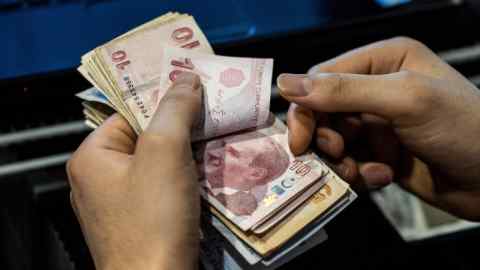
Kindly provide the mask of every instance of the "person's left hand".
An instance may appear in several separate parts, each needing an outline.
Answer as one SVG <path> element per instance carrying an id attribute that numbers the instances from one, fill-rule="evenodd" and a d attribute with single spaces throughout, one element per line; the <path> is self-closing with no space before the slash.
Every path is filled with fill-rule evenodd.
<path id="1" fill-rule="evenodd" d="M 71 201 L 95 263 L 97 269 L 197 269 L 200 205 L 196 172 L 196 166 L 192 158 L 190 139 L 190 131 L 200 110 L 202 89 L 199 77 L 190 73 L 182 73 L 163 98 L 147 130 L 137 138 L 127 122 L 117 114 L 110 118 L 84 141 L 67 165 L 67 170 L 71 187 Z"/>

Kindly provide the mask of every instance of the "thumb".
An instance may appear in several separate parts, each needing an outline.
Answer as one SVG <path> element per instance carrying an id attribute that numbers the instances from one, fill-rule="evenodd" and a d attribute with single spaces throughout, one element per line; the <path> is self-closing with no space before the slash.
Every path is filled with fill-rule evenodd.
<path id="1" fill-rule="evenodd" d="M 200 112 L 202 95 L 202 86 L 199 77 L 193 73 L 185 72 L 181 72 L 160 101 L 156 111 L 145 133 L 159 136 L 184 142 L 189 142 L 190 138 L 191 130 Z"/>
<path id="2" fill-rule="evenodd" d="M 427 78 L 419 74 L 408 71 L 402 71 L 394 73 L 382 75 L 365 75 L 338 73 L 324 73 L 308 75 L 298 74 L 282 74 L 278 77 L 277 82 L 278 87 L 282 96 L 291 102 L 301 106 L 315 111 L 326 112 L 350 112 L 369 113 L 384 117 L 385 119 L 393 120 L 400 116 L 412 113 L 419 109 L 417 96 L 422 95 L 421 91 L 428 91 Z"/>
<path id="3" fill-rule="evenodd" d="M 151 180 L 164 179 L 160 181 L 168 181 L 174 179 L 182 179 L 188 181 L 174 181 L 174 183 L 193 183 L 191 178 L 194 169 L 190 136 L 191 130 L 201 109 L 202 93 L 202 86 L 199 77 L 192 73 L 185 73 L 181 72 L 176 79 L 159 102 L 157 109 L 146 130 L 139 135 L 132 162 L 132 167 L 135 175 L 142 175 L 135 181 L 146 181 L 140 182 L 151 186 Z M 182 184 L 174 186 L 182 188 Z M 194 190 L 188 189 L 188 193 Z"/>

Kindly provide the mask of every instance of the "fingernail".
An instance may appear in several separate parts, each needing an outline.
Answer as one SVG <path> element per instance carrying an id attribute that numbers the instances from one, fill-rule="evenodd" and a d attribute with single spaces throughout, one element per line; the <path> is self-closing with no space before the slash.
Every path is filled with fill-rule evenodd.
<path id="1" fill-rule="evenodd" d="M 341 175 L 341 177 L 348 178 L 349 174 L 349 167 L 342 163 L 340 164 L 335 166 L 337 173 Z"/>
<path id="2" fill-rule="evenodd" d="M 327 148 L 329 147 L 329 140 L 327 138 L 323 137 L 317 136 L 316 142 L 318 147 Z"/>
<path id="3" fill-rule="evenodd" d="M 378 188 L 386 185 L 393 181 L 393 176 L 389 171 L 382 167 L 372 166 L 367 167 L 363 172 L 364 178 L 368 179 L 369 187 L 374 188 Z"/>
<path id="4" fill-rule="evenodd" d="M 179 73 L 175 79 L 174 84 L 174 86 L 182 85 L 186 85 L 193 88 L 193 90 L 198 89 L 201 83 L 200 80 L 199 76 L 193 73 L 184 71 L 184 72 Z"/>
<path id="5" fill-rule="evenodd" d="M 308 77 L 308 75 L 302 74 L 281 74 L 277 79 L 277 85 L 280 90 L 282 94 L 289 96 L 297 97 L 304 96 L 308 95 L 312 88 L 312 81 Z"/>

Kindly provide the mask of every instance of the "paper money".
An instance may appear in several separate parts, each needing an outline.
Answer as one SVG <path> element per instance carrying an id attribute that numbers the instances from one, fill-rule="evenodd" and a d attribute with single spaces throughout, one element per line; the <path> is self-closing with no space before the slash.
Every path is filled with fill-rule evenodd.
<path id="1" fill-rule="evenodd" d="M 331 177 L 329 175 L 331 171 L 324 170 L 322 175 L 316 182 L 306 189 L 298 194 L 295 198 L 288 202 L 288 204 L 276 212 L 274 215 L 263 222 L 251 228 L 254 234 L 263 234 L 274 226 L 278 223 L 289 214 L 302 204 L 309 198 L 320 190 Z"/>
<path id="2" fill-rule="evenodd" d="M 229 235 L 229 229 L 214 217 L 212 217 L 212 221 L 213 226 L 207 222 L 203 222 L 203 230 L 205 237 L 200 241 L 201 249 L 200 253 L 202 258 L 202 262 L 206 270 L 243 269 L 276 269 L 291 260 L 317 245 L 327 240 L 328 236 L 324 229 L 316 231 L 311 235 L 305 238 L 301 237 L 289 246 L 284 247 L 280 251 L 268 258 L 264 258 L 259 255 L 233 236 L 233 240 Z"/>
<path id="3" fill-rule="evenodd" d="M 262 125 L 266 122 L 269 116 L 269 110 L 273 64 L 273 59 L 242 58 L 219 56 L 208 54 L 203 54 L 190 50 L 165 47 L 163 55 L 164 59 L 161 69 L 163 72 L 159 79 L 159 83 L 156 88 L 152 88 L 154 92 L 149 94 L 154 98 L 153 102 L 162 98 L 178 72 L 187 71 L 198 74 L 202 81 L 204 97 L 203 102 L 203 116 L 201 127 L 194 130 L 192 135 L 193 141 L 211 138 L 241 130 Z M 146 90 L 146 94 L 150 91 Z"/>
<path id="4" fill-rule="evenodd" d="M 146 85 L 135 87 L 134 91 L 129 92 L 129 96 L 124 96 L 126 102 L 137 102 L 135 98 L 140 98 L 149 109 L 144 116 L 139 110 L 133 112 L 136 118 L 143 118 L 147 126 L 151 118 L 149 111 L 155 111 L 158 103 L 166 93 L 178 71 L 189 71 L 200 75 L 203 87 L 203 114 L 199 126 L 193 130 L 192 141 L 211 138 L 264 124 L 268 118 L 273 64 L 272 59 L 237 58 L 195 53 L 189 50 L 164 47 L 163 69 L 164 73 L 159 74 L 155 80 Z M 111 107 L 115 107 L 102 92 L 94 87 L 77 94 L 81 99 L 102 103 Z M 141 127 L 142 131 L 146 127 Z"/>
<path id="5" fill-rule="evenodd" d="M 213 50 L 193 18 L 189 16 L 153 27 L 148 27 L 116 39 L 95 50 L 101 67 L 111 82 L 114 91 L 119 95 L 139 124 L 140 128 L 144 130 L 147 126 L 155 110 L 158 99 L 155 95 L 159 90 L 159 83 L 160 75 L 167 72 L 161 69 L 164 65 L 164 52 L 163 48 L 169 46 L 187 48 L 194 51 L 213 54 Z"/>
<path id="6" fill-rule="evenodd" d="M 169 12 L 122 35 L 82 56 L 78 71 L 94 86 L 76 95 L 82 98 L 87 125 L 96 128 L 115 111 L 121 114 L 138 134 L 146 129 L 160 101 L 178 75 L 185 70 L 200 75 L 203 89 L 202 110 L 198 124 L 192 131 L 195 159 L 200 170 L 200 189 L 202 196 L 209 205 L 206 210 L 211 210 L 213 226 L 257 269 L 272 269 L 288 259 L 287 254 L 295 254 L 302 249 L 299 245 L 303 243 L 317 243 L 322 237 L 313 237 L 325 224 L 351 202 L 355 196 L 345 183 L 314 154 L 310 153 L 295 158 L 289 150 L 287 127 L 269 113 L 273 59 L 241 58 L 214 55 L 211 46 L 192 16 Z M 235 265 L 235 261 L 230 260 L 223 267 Z"/>
<path id="7" fill-rule="evenodd" d="M 145 30 L 140 30 L 116 39 L 95 50 L 96 58 L 100 65 L 97 72 L 106 75 L 114 89 L 100 90 L 90 90 L 77 94 L 81 98 L 105 103 L 106 100 L 116 108 L 119 100 L 115 101 L 115 93 L 121 96 L 121 102 L 135 118 L 140 130 L 145 130 L 159 102 L 177 75 L 184 70 L 200 75 L 204 89 L 203 125 L 196 129 L 192 135 L 194 141 L 218 136 L 264 124 L 268 117 L 273 63 L 272 59 L 261 59 L 215 56 L 202 32 L 191 17 L 186 17 L 157 27 L 152 24 Z M 83 67 L 78 69 L 93 83 L 98 82 Z M 94 56 L 87 54 L 86 59 Z M 99 100 L 102 95 L 105 100 Z"/>
<path id="8" fill-rule="evenodd" d="M 270 217 L 296 195 L 324 176 L 326 171 L 330 170 L 313 153 L 295 158 L 289 150 L 287 128 L 280 120 L 273 117 L 265 127 L 211 140 L 196 147 L 195 156 L 202 174 L 201 185 L 201 194 L 218 210 L 241 229 L 246 231 Z"/>
<path id="9" fill-rule="evenodd" d="M 112 108 L 114 108 L 113 104 L 108 100 L 108 99 L 101 91 L 94 87 L 90 88 L 76 94 L 76 96 L 86 101 L 96 102 L 99 103 L 104 104 Z"/>
<path id="10" fill-rule="evenodd" d="M 271 270 L 276 269 L 287 263 L 296 257 L 300 256 L 300 255 L 327 240 L 328 236 L 325 230 L 322 229 L 313 231 L 313 234 L 299 240 L 291 246 L 283 250 L 271 258 L 265 259 L 261 261 L 262 266 L 257 267 L 253 269 Z"/>
<path id="11" fill-rule="evenodd" d="M 238 238 L 249 245 L 249 246 L 264 257 L 280 247 L 306 226 L 318 218 L 343 198 L 347 198 L 350 189 L 340 180 L 332 174 L 333 178 L 328 181 L 322 189 L 321 189 L 292 213 L 285 218 L 273 228 L 264 234 L 259 235 L 251 232 L 244 232 L 236 226 L 228 219 L 221 214 L 215 209 L 210 209 L 219 220 L 229 228 L 231 232 L 235 234 Z"/>
<path id="12" fill-rule="evenodd" d="M 123 98 L 131 89 L 132 85 L 142 85 L 149 82 L 149 76 L 157 76 L 162 72 L 156 69 L 162 62 L 163 46 L 176 46 L 209 53 L 214 53 L 192 16 L 170 12 L 156 19 L 146 23 L 103 45 L 83 55 L 81 60 L 82 64 L 77 70 L 102 93 L 119 113 L 127 120 L 135 131 L 139 134 L 146 126 L 144 112 L 151 116 L 152 111 L 151 104 L 144 102 L 139 95 L 130 95 L 134 102 L 127 103 Z M 134 104 L 133 111 L 129 106 Z"/>
<path id="13" fill-rule="evenodd" d="M 94 123 L 97 126 L 101 125 L 101 123 L 111 115 L 114 113 L 114 110 L 109 106 L 102 103 L 85 101 L 82 104 L 84 108 L 84 113 L 90 121 Z"/>

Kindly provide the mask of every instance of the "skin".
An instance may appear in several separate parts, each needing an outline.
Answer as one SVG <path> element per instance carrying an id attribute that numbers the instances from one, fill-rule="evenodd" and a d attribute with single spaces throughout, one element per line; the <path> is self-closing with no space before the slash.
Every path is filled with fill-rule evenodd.
<path id="1" fill-rule="evenodd" d="M 480 118 L 480 91 L 464 77 L 438 57 L 420 42 L 407 38 L 394 38 L 365 46 L 313 67 L 308 74 L 281 74 L 277 81 L 282 96 L 292 103 L 287 116 L 290 134 L 289 141 L 292 152 L 299 154 L 305 151 L 312 143 L 335 164 L 340 175 L 357 187 L 378 188 L 396 181 L 404 188 L 428 202 L 453 214 L 470 220 L 480 220 Z"/>
<path id="2" fill-rule="evenodd" d="M 357 185 L 376 188 L 396 180 L 406 189 L 435 205 L 457 215 L 474 220 L 480 220 L 480 171 L 479 160 L 480 146 L 477 138 L 480 133 L 480 98 L 478 90 L 457 72 L 434 55 L 428 48 L 416 41 L 404 38 L 397 38 L 366 46 L 314 67 L 309 75 L 282 75 L 277 79 L 282 95 L 293 103 L 288 114 L 291 150 L 297 154 L 304 152 L 312 142 L 324 153 L 337 162 L 337 169 L 344 178 Z M 190 142 L 190 131 L 200 110 L 201 88 L 199 78 L 189 73 L 182 73 L 162 100 L 149 128 L 137 138 L 127 122 L 120 116 L 114 115 L 84 141 L 67 165 L 71 189 L 71 202 L 94 260 L 97 269 L 197 269 L 199 231 L 199 201 L 197 177 Z"/>
<path id="3" fill-rule="evenodd" d="M 97 269 L 197 269 L 200 203 L 196 171 L 196 166 L 192 158 L 190 139 L 190 130 L 200 110 L 202 88 L 198 77 L 189 73 L 182 73 L 160 102 L 158 109 L 148 129 L 137 138 L 134 132 L 122 117 L 115 115 L 108 120 L 82 143 L 67 165 L 71 189 L 71 201 L 92 255 Z"/>

